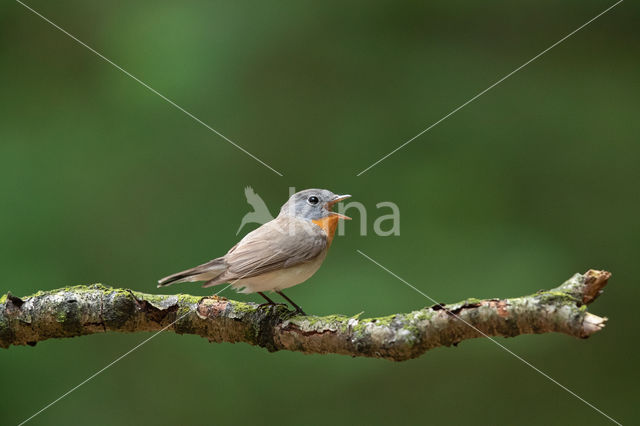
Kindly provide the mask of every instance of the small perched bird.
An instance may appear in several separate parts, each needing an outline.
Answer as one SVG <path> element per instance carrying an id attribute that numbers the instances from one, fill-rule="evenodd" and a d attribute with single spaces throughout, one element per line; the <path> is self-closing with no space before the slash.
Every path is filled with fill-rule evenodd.
<path id="1" fill-rule="evenodd" d="M 334 236 L 339 219 L 351 219 L 341 214 L 331 211 L 333 205 L 351 196 L 349 195 L 337 195 L 325 189 L 308 189 L 294 194 L 282 207 L 278 216 L 248 234 L 223 256 L 193 268 L 171 275 L 160 280 L 158 288 L 176 283 L 205 281 L 204 288 L 229 282 L 240 293 L 257 293 L 267 300 L 266 306 L 275 304 L 264 292 L 275 291 L 295 307 L 297 312 L 304 314 L 301 308 L 285 295 L 282 290 L 304 282 L 316 272 L 324 261 Z"/>

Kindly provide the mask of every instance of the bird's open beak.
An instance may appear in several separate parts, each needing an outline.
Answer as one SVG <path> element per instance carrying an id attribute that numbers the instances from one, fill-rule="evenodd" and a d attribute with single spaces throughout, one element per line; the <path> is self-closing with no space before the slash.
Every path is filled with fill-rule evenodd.
<path id="1" fill-rule="evenodd" d="M 335 198 L 327 203 L 327 208 L 331 213 L 332 215 L 336 215 L 341 219 L 347 220 L 351 220 L 351 218 L 349 217 L 336 212 L 332 212 L 331 209 L 334 205 L 343 200 L 351 197 L 351 195 L 337 195 Z"/>

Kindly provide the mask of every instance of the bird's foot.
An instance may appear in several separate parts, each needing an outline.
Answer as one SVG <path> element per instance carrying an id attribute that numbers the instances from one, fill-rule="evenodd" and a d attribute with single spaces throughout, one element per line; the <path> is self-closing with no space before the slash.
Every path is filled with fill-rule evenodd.
<path id="1" fill-rule="evenodd" d="M 274 306 L 278 306 L 278 305 L 287 307 L 288 309 L 288 305 L 287 305 L 283 303 L 271 303 L 267 302 L 265 303 L 259 304 L 258 307 L 259 308 L 267 306 L 267 307 Z"/>
<path id="2" fill-rule="evenodd" d="M 303 310 L 298 307 L 295 311 L 295 314 L 299 314 L 304 316 L 308 316 L 307 315 Z"/>

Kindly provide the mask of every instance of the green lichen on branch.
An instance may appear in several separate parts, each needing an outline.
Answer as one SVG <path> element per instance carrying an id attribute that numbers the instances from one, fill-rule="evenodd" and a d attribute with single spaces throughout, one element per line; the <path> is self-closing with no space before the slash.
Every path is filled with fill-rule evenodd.
<path id="1" fill-rule="evenodd" d="M 231 300 L 217 296 L 203 297 L 182 294 L 174 295 L 154 295 L 97 284 L 42 291 L 30 296 L 20 298 L 8 293 L 0 298 L 0 347 L 7 348 L 11 345 L 33 345 L 42 340 L 108 332 L 171 331 L 180 334 L 195 334 L 214 342 L 243 342 L 263 347 L 270 351 L 289 350 L 307 353 L 330 353 L 391 359 L 398 361 L 414 358 L 435 347 L 456 345 L 466 339 L 495 336 L 513 337 L 522 334 L 557 332 L 584 339 L 604 327 L 606 319 L 589 313 L 586 308 L 602 291 L 610 276 L 610 272 L 591 270 L 584 274 L 576 274 L 557 288 L 522 297 L 506 299 L 470 299 L 450 305 L 437 305 L 406 313 L 401 313 L 375 318 L 360 319 L 358 315 L 301 316 L 281 305 L 263 306 Z"/>

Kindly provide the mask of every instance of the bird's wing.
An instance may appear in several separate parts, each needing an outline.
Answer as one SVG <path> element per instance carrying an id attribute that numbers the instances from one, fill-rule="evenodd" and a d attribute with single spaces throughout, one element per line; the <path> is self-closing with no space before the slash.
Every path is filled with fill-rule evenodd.
<path id="1" fill-rule="evenodd" d="M 293 266 L 316 258 L 327 246 L 326 234 L 317 226 L 308 221 L 288 217 L 285 221 L 279 218 L 269 222 L 248 234 L 224 256 L 225 263 L 229 266 L 223 277 L 229 280 L 252 277 L 267 272 Z"/>
<path id="2" fill-rule="evenodd" d="M 226 269 L 226 265 L 223 258 L 217 258 L 198 266 L 168 276 L 158 281 L 158 287 L 167 286 L 176 283 L 184 282 L 205 281 L 215 278 L 223 274 Z"/>

